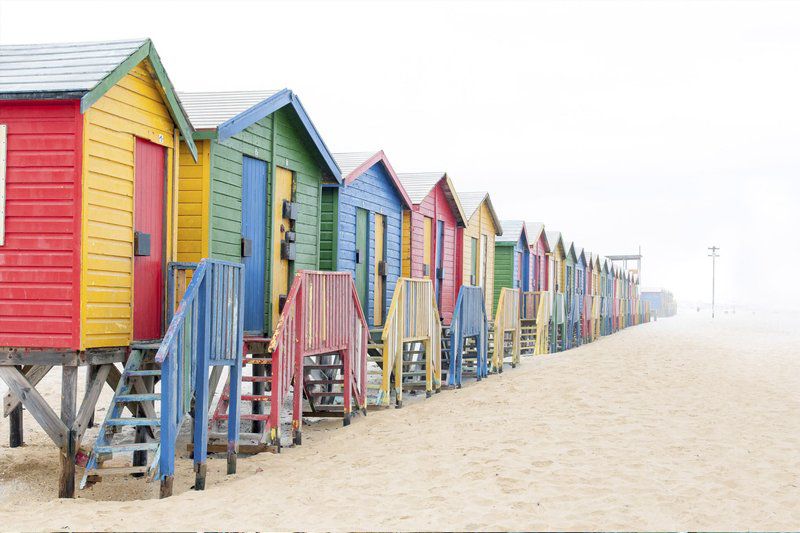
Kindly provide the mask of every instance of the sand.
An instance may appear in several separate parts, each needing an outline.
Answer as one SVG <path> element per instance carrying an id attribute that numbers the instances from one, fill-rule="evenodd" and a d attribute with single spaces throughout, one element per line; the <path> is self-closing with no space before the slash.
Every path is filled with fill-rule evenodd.
<path id="1" fill-rule="evenodd" d="M 586 346 L 561 354 L 525 359 L 519 368 L 409 405 L 356 418 L 348 429 L 332 421 L 305 426 L 303 446 L 240 460 L 238 476 L 224 476 L 224 459 L 211 459 L 206 492 L 187 491 L 193 480 L 188 460 L 180 460 L 175 496 L 166 500 L 133 500 L 153 497 L 157 486 L 130 479 L 101 483 L 70 501 L 54 499 L 58 455 L 39 429 L 28 420 L 26 448 L 9 450 L 7 420 L 0 427 L 0 530 L 104 529 L 109 530 L 220 529 L 314 530 L 615 529 L 676 530 L 699 529 L 797 529 L 800 525 L 800 327 L 800 320 L 724 316 L 714 321 L 691 314 L 629 329 Z M 52 375 L 45 387 L 53 398 L 58 376 Z"/>

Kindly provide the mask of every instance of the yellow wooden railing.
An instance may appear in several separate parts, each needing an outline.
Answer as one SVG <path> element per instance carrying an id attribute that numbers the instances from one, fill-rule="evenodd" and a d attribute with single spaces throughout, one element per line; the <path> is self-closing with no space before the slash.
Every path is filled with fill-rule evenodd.
<path id="1" fill-rule="evenodd" d="M 492 353 L 490 358 L 493 371 L 502 371 L 505 355 L 505 333 L 512 333 L 512 348 L 510 356 L 512 367 L 519 363 L 520 359 L 521 322 L 520 317 L 520 289 L 502 288 L 498 302 L 494 323 L 494 339 Z"/>
<path id="2" fill-rule="evenodd" d="M 382 381 L 376 403 L 388 407 L 390 399 L 391 374 L 394 373 L 394 387 L 398 403 L 402 401 L 403 377 L 403 358 L 404 344 L 410 342 L 418 342 L 423 344 L 426 370 L 425 385 L 428 393 L 441 388 L 441 323 L 432 282 L 428 279 L 400 278 L 397 283 L 381 337 L 383 344 Z"/>
<path id="3" fill-rule="evenodd" d="M 538 300 L 538 307 L 536 315 L 536 339 L 534 351 L 534 355 L 541 355 L 549 353 L 549 344 L 548 340 L 551 311 L 551 293 L 546 291 L 541 291 L 536 293 L 539 295 Z"/>

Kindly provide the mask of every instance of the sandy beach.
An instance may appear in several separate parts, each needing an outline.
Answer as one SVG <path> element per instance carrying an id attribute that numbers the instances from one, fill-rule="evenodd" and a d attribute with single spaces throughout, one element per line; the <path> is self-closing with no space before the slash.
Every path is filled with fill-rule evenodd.
<path id="1" fill-rule="evenodd" d="M 525 359 L 521 367 L 464 388 L 411 402 L 402 409 L 373 412 L 344 429 L 334 421 L 306 425 L 303 446 L 240 460 L 238 476 L 224 476 L 225 459 L 211 459 L 206 492 L 188 490 L 193 481 L 189 460 L 180 460 L 174 498 L 156 501 L 157 486 L 134 479 L 104 481 L 70 501 L 55 500 L 58 460 L 55 448 L 26 413 L 26 448 L 8 449 L 8 419 L 0 423 L 0 530 L 103 530 L 228 529 L 294 530 L 643 529 L 647 530 L 728 529 L 797 529 L 800 525 L 800 329 L 798 320 L 741 316 L 711 319 L 687 315 L 635 327 L 566 353 Z M 53 372 L 43 388 L 53 404 L 59 375 Z M 97 405 L 107 406 L 109 393 Z"/>

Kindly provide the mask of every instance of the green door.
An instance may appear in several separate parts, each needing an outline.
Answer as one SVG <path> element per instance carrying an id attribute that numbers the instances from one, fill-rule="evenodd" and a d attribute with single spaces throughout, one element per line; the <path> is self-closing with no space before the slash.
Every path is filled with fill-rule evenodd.
<path id="1" fill-rule="evenodd" d="M 360 303 L 365 315 L 368 315 L 366 306 L 368 295 L 368 253 L 369 237 L 368 227 L 369 219 L 367 210 L 361 208 L 357 208 L 356 217 L 356 246 L 355 283 Z"/>

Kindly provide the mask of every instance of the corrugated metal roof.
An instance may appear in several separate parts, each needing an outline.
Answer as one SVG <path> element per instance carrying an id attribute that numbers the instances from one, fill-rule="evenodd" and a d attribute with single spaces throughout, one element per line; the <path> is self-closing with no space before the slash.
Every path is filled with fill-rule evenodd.
<path id="1" fill-rule="evenodd" d="M 500 242 L 515 243 L 519 241 L 524 225 L 524 221 L 520 220 L 504 220 L 501 221 L 504 231 L 502 236 L 495 237 L 496 242 Z"/>
<path id="2" fill-rule="evenodd" d="M 399 173 L 398 177 L 409 196 L 414 204 L 420 203 L 430 192 L 441 179 L 445 177 L 446 172 L 425 172 L 421 173 Z"/>
<path id="3" fill-rule="evenodd" d="M 258 90 L 254 91 L 197 92 L 178 92 L 179 97 L 195 129 L 215 129 L 222 124 L 276 94 L 279 90 Z"/>
<path id="4" fill-rule="evenodd" d="M 584 251 L 583 252 L 583 247 L 579 247 L 578 245 L 575 245 L 575 250 L 576 260 L 580 260 L 581 255 L 583 255 Z M 586 258 L 584 254 L 584 263 L 586 262 Z"/>
<path id="5" fill-rule="evenodd" d="M 560 232 L 553 230 L 544 232 L 548 241 L 551 251 L 555 249 L 559 240 L 562 240 L 563 245 L 563 238 Z"/>
<path id="6" fill-rule="evenodd" d="M 337 164 L 342 172 L 342 176 L 346 178 L 356 169 L 379 152 L 379 149 L 371 152 L 358 152 L 336 153 L 332 154 Z"/>
<path id="7" fill-rule="evenodd" d="M 45 44 L 11 45 L 0 46 L 0 93 L 28 94 L 33 93 L 84 93 L 94 88 L 119 65 L 146 43 L 148 39 L 136 39 L 119 41 Z"/>
<path id="8" fill-rule="evenodd" d="M 473 191 L 469 192 L 459 192 L 458 197 L 462 208 L 468 222 L 477 211 L 482 202 L 486 201 L 488 208 L 493 220 L 497 236 L 503 235 L 504 229 L 493 206 L 490 195 L 487 191 Z"/>
<path id="9" fill-rule="evenodd" d="M 486 191 L 473 191 L 469 192 L 459 192 L 459 197 L 462 207 L 467 218 L 470 219 L 477 210 L 482 202 L 490 194 Z"/>
<path id="10" fill-rule="evenodd" d="M 538 240 L 541 234 L 544 230 L 544 224 L 540 222 L 532 222 L 526 221 L 526 226 L 528 231 L 529 237 L 532 241 L 531 244 Z M 546 235 L 545 238 L 546 241 Z"/>

